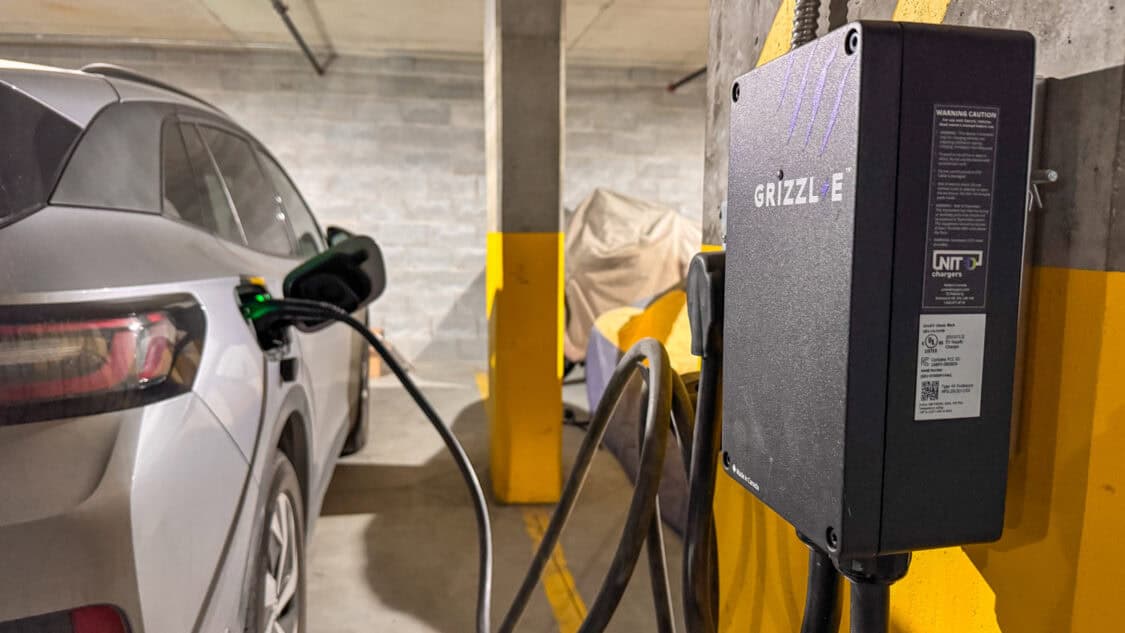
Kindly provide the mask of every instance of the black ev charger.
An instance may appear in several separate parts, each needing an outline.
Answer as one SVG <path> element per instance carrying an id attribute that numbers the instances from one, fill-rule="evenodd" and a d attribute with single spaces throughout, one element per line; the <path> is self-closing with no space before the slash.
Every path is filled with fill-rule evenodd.
<path id="1" fill-rule="evenodd" d="M 703 358 L 695 403 L 658 342 L 646 338 L 626 352 L 608 383 L 529 571 L 498 630 L 513 632 L 573 508 L 596 450 L 629 379 L 637 371 L 646 382 L 639 474 L 620 543 L 580 633 L 604 631 L 646 545 L 659 633 L 674 633 L 657 493 L 668 436 L 676 438 L 686 466 L 690 490 L 684 548 L 684 612 L 688 633 L 716 633 L 718 569 L 712 506 L 721 433 L 723 469 L 794 525 L 810 548 L 808 588 L 802 633 L 833 633 L 839 624 L 838 570 L 852 580 L 852 633 L 881 633 L 888 629 L 889 585 L 906 574 L 910 550 L 997 539 L 1002 522 L 1023 245 L 1034 42 L 1023 32 L 863 22 L 851 24 L 738 79 L 732 91 L 731 160 L 727 253 L 698 254 L 691 263 L 687 285 L 693 352 Z M 449 448 L 472 495 L 481 542 L 476 631 L 490 631 L 491 537 L 485 497 L 468 457 L 450 430 L 381 341 L 348 313 L 374 300 L 383 290 L 381 254 L 369 237 L 347 239 L 294 270 L 285 280 L 286 299 L 274 300 L 258 285 L 240 288 L 241 303 L 265 350 L 285 344 L 287 326 L 314 329 L 333 319 L 352 326 L 382 355 Z"/>
<path id="2" fill-rule="evenodd" d="M 1024 241 L 1035 49 L 1034 38 L 1023 32 L 883 22 L 856 22 L 817 39 L 737 79 L 732 88 L 727 238 L 723 443 L 725 472 L 794 525 L 803 539 L 853 581 L 853 631 L 886 630 L 888 585 L 906 573 L 911 550 L 996 540 L 1002 533 Z"/>

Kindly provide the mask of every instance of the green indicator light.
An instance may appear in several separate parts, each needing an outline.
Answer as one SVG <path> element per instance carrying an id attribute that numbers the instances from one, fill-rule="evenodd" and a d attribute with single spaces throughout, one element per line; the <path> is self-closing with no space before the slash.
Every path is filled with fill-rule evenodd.
<path id="1" fill-rule="evenodd" d="M 253 321 L 273 312 L 277 310 L 274 306 L 260 305 L 262 306 L 248 306 L 244 308 L 244 313 L 246 317 Z"/>
<path id="2" fill-rule="evenodd" d="M 270 296 L 266 294 L 258 294 L 255 296 L 255 300 L 260 303 L 263 303 L 270 300 Z"/>

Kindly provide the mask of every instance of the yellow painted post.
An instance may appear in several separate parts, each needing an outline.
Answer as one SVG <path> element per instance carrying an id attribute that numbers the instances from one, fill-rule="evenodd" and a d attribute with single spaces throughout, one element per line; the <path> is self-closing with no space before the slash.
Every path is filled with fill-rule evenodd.
<path id="1" fill-rule="evenodd" d="M 489 229 L 487 240 L 486 309 L 489 322 L 489 397 L 487 402 L 491 445 L 491 485 L 496 498 L 505 503 L 539 503 L 556 501 L 561 487 L 561 412 L 562 296 L 561 171 L 563 146 L 564 58 L 564 0 L 486 0 L 485 89 L 487 178 Z"/>

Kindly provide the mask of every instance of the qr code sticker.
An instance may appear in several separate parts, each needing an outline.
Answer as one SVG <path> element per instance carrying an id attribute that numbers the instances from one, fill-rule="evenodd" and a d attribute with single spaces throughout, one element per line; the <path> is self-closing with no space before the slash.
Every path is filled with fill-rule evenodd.
<path id="1" fill-rule="evenodd" d="M 935 381 L 921 381 L 921 401 L 937 401 L 939 397 L 939 381 L 933 380 Z"/>

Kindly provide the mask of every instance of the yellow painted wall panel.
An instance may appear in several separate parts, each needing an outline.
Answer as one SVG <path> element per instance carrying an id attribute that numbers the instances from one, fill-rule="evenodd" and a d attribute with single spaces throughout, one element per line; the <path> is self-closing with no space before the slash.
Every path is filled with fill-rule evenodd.
<path id="1" fill-rule="evenodd" d="M 1123 630 L 1122 599 L 1125 595 L 1125 465 L 1125 273 L 1109 273 L 1105 280 L 1105 318 L 1101 328 L 1100 357 L 1097 379 L 1098 393 L 1094 411 L 1086 483 L 1086 503 L 1077 573 L 1074 615 L 1074 631 L 1106 631 L 1115 626 Z"/>
<path id="2" fill-rule="evenodd" d="M 898 633 L 1094 633 L 1122 630 L 1120 606 L 1125 576 L 1125 468 L 1122 458 L 1125 453 L 1125 274 L 1038 267 L 1032 271 L 1023 413 L 1011 462 L 1005 533 L 997 543 L 916 553 L 909 576 L 892 589 L 892 630 Z M 790 633 L 798 628 L 804 596 L 806 550 L 788 525 L 722 473 L 715 500 L 720 552 L 721 630 L 725 632 Z"/>
<path id="3" fill-rule="evenodd" d="M 1087 478 L 1093 419 L 1098 389 L 1098 370 L 1102 347 L 1101 333 L 1105 312 L 1106 273 L 1052 268 L 1036 268 L 1031 279 L 1022 413 L 1010 462 L 1005 531 L 999 543 L 965 548 L 996 593 L 996 616 L 1003 632 L 1058 633 L 1081 630 L 1072 627 L 1078 560 L 1085 518 Z"/>
<path id="4" fill-rule="evenodd" d="M 892 21 L 915 22 L 938 24 L 942 23 L 952 0 L 899 0 L 892 16 Z"/>
<path id="5" fill-rule="evenodd" d="M 790 47 L 792 26 L 795 10 L 796 0 L 780 0 L 778 8 L 759 55 L 756 65 L 760 66 L 788 52 Z"/>
<path id="6" fill-rule="evenodd" d="M 720 467 L 716 484 L 715 508 L 720 567 L 719 630 L 724 632 L 789 633 L 799 631 L 804 600 L 808 550 L 797 538 L 793 528 L 730 478 Z"/>

